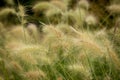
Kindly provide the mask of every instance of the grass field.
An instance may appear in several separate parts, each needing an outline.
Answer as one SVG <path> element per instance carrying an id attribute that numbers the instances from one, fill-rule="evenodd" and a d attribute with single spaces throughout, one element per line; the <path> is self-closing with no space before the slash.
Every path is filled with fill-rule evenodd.
<path id="1" fill-rule="evenodd" d="M 22 2 L 22 0 L 2 0 L 5 5 L 0 4 L 0 80 L 120 80 L 120 23 L 120 0 L 111 0 L 107 3 L 103 0 L 94 1 L 90 0 L 30 0 Z"/>

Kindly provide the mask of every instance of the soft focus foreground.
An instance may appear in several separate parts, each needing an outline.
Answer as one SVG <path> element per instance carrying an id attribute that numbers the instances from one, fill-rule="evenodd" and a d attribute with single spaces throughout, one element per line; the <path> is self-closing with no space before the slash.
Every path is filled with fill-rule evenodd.
<path id="1" fill-rule="evenodd" d="M 108 3 L 103 0 L 93 1 L 95 0 L 33 0 L 24 1 L 20 0 L 18 1 L 16 0 L 1 0 L 0 9 L 0 80 L 120 80 L 120 40 L 120 32 L 119 28 L 120 16 L 119 17 L 120 11 L 120 0 L 114 0 L 108 1 Z M 100 5 L 96 4 L 99 3 Z"/>

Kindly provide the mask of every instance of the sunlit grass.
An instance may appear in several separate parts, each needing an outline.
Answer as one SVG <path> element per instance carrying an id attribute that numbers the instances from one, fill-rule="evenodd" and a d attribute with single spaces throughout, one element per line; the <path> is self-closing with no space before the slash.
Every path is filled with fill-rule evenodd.
<path id="1" fill-rule="evenodd" d="M 39 2 L 38 0 L 38 3 L 34 4 L 33 8 L 32 8 L 34 13 L 33 16 L 34 17 L 41 23 L 41 25 L 37 25 L 33 23 L 29 23 L 25 26 L 26 22 L 27 22 L 25 10 L 24 6 L 23 6 L 19 4 L 18 11 L 18 12 L 13 9 L 9 8 L 2 9 L 0 13 L 0 69 L 0 80 L 119 80 L 120 78 L 119 76 L 120 72 L 120 64 L 119 55 L 117 54 L 119 46 L 119 44 L 114 47 L 114 46 L 112 41 L 120 42 L 116 40 L 119 40 L 119 35 L 114 36 L 114 40 L 110 40 L 109 37 L 113 35 L 107 33 L 110 31 L 105 29 L 94 30 L 98 27 L 99 19 L 94 15 L 89 13 L 88 8 L 89 10 L 89 2 L 83 0 L 78 2 L 78 3 L 75 2 L 76 6 L 71 3 L 74 0 L 67 0 L 66 2 L 62 1 L 54 1 L 54 0 L 49 2 L 45 1 Z M 11 19 L 13 20 L 13 21 L 17 19 L 21 22 L 19 24 L 15 24 L 8 20 L 7 20 L 10 14 L 17 17 Z M 13 24 L 9 27 L 8 23 L 12 23 Z M 39 27 L 42 27 L 41 31 L 38 30 Z M 72 6 L 74 6 L 74 8 L 68 9 Z M 44 19 L 45 23 L 41 21 Z"/>

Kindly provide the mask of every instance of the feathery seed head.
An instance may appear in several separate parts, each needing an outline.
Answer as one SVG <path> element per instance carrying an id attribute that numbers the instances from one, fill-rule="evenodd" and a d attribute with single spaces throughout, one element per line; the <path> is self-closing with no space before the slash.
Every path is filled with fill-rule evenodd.
<path id="1" fill-rule="evenodd" d="M 83 79 L 88 79 L 86 78 L 90 79 L 91 73 L 89 72 L 89 68 L 86 68 L 88 67 L 81 65 L 83 64 L 72 64 L 74 65 L 69 65 L 68 68 L 70 70 L 73 72 L 83 75 L 84 76 L 80 76 L 85 78 Z"/>
<path id="2" fill-rule="evenodd" d="M 59 0 L 52 0 L 51 3 L 57 7 L 57 8 L 63 10 L 64 12 L 67 8 L 67 7 L 63 1 Z"/>
<path id="3" fill-rule="evenodd" d="M 18 11 L 19 16 L 24 17 L 25 15 L 25 10 L 24 6 L 20 5 L 18 7 L 19 11 L 19 13 Z"/>
<path id="4" fill-rule="evenodd" d="M 97 20 L 95 16 L 92 15 L 88 15 L 85 20 L 85 22 L 89 25 L 96 25 L 97 24 Z"/>
<path id="5" fill-rule="evenodd" d="M 48 19 L 49 20 L 51 24 L 59 24 L 57 23 L 61 22 L 62 12 L 61 10 L 56 8 L 52 8 L 52 9 L 47 10 L 45 14 Z"/>
<path id="6" fill-rule="evenodd" d="M 7 4 L 11 6 L 15 5 L 14 0 L 5 0 Z"/>
<path id="7" fill-rule="evenodd" d="M 11 8 L 5 8 L 1 10 L 0 13 L 0 20 L 5 26 L 6 24 L 6 27 L 11 24 L 14 25 L 12 24 L 16 24 L 20 22 L 18 19 L 17 14 L 15 10 Z M 9 20 L 10 19 L 12 20 Z"/>
<path id="8" fill-rule="evenodd" d="M 29 23 L 28 27 L 27 25 L 27 30 L 28 32 L 31 36 L 32 37 L 36 39 L 38 39 L 39 35 L 38 29 L 36 25 L 31 23 Z"/>
<path id="9" fill-rule="evenodd" d="M 11 61 L 10 64 L 10 66 L 13 72 L 14 70 L 18 72 L 24 71 L 23 70 L 23 69 L 20 65 L 20 64 L 15 61 Z"/>
<path id="10" fill-rule="evenodd" d="M 30 80 L 37 80 L 41 79 L 45 77 L 45 73 L 43 71 L 39 70 L 35 71 L 32 71 L 26 72 L 25 77 Z"/>
<path id="11" fill-rule="evenodd" d="M 118 4 L 113 4 L 109 6 L 108 5 L 107 9 L 114 14 L 120 14 L 120 5 Z"/>
<path id="12" fill-rule="evenodd" d="M 10 39 L 14 38 L 20 40 L 30 39 L 30 35 L 29 35 L 27 30 L 25 30 L 27 29 L 21 26 L 15 26 L 17 27 L 13 27 L 10 32 L 10 34 L 12 38 Z"/>
<path id="13" fill-rule="evenodd" d="M 86 0 L 80 0 L 78 4 L 78 7 L 88 10 L 90 5 L 89 6 L 89 2 Z"/>
<path id="14" fill-rule="evenodd" d="M 33 10 L 35 13 L 35 15 L 39 15 L 40 13 L 44 13 L 49 9 L 53 8 L 53 5 L 48 2 L 40 2 L 38 3 L 33 6 Z"/>

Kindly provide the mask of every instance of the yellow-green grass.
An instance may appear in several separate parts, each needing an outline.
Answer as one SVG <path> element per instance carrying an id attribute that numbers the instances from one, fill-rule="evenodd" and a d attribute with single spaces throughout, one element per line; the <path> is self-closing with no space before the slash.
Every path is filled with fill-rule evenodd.
<path id="1" fill-rule="evenodd" d="M 55 80 L 59 78 L 73 80 L 83 80 L 87 79 L 88 80 L 93 79 L 97 80 L 104 79 L 109 77 L 111 79 L 117 79 L 120 65 L 118 56 L 117 55 L 114 51 L 112 47 L 111 42 L 108 40 L 106 32 L 104 30 L 100 31 L 93 32 L 89 31 L 83 31 L 74 29 L 73 27 L 62 24 L 63 29 L 64 27 L 69 28 L 65 30 L 70 33 L 73 31 L 74 35 L 70 35 L 70 34 L 63 32 L 65 31 L 61 28 L 60 27 L 59 29 L 60 25 L 56 26 L 52 25 L 45 25 L 43 29 L 43 33 L 44 37 L 43 38 L 40 42 L 36 44 L 29 41 L 33 37 L 28 38 L 27 35 L 30 33 L 26 31 L 26 43 L 24 40 L 25 37 L 22 38 L 21 36 L 25 32 L 19 32 L 21 35 L 17 34 L 17 39 L 12 36 L 13 34 L 9 37 L 6 39 L 7 43 L 6 43 L 5 47 L 8 52 L 3 52 L 8 54 L 10 56 L 4 55 L 7 57 L 0 58 L 3 60 L 2 65 L 4 64 L 3 68 L 7 72 L 5 73 L 4 73 L 2 77 L 6 76 L 9 80 L 12 77 L 13 80 L 25 80 L 34 80 L 32 79 L 39 80 L 46 80 L 50 79 Z M 14 31 L 14 29 L 16 28 L 12 28 L 10 32 L 19 33 Z M 21 28 L 17 27 L 15 27 L 19 29 Z"/>
<path id="2" fill-rule="evenodd" d="M 37 26 L 33 23 L 29 23 L 27 26 L 23 26 L 26 20 L 25 16 L 26 16 L 24 8 L 22 5 L 19 5 L 18 12 L 17 12 L 13 9 L 4 9 L 0 13 L 0 14 L 4 15 L 7 20 L 6 14 L 8 16 L 11 12 L 16 14 L 19 19 L 21 23 L 21 24 L 17 25 L 13 25 L 9 28 L 6 28 L 7 25 L 9 27 L 8 22 L 4 23 L 1 19 L 0 26 L 0 80 L 119 80 L 120 78 L 119 76 L 120 72 L 120 64 L 119 57 L 116 50 L 114 50 L 114 46 L 112 41 L 109 40 L 109 36 L 107 33 L 106 29 L 94 30 L 94 31 L 88 28 L 100 27 L 97 24 L 98 20 L 99 21 L 93 14 L 89 14 L 88 7 L 89 9 L 89 3 L 86 1 L 81 1 L 75 5 L 71 3 L 74 0 L 66 0 L 66 2 L 63 0 L 56 2 L 54 0 L 49 2 L 45 1 L 41 1 L 33 6 L 33 10 L 35 13 L 33 17 L 37 18 L 37 19 L 42 25 Z M 66 10 L 67 5 L 74 6 L 74 8 Z M 39 32 L 38 27 L 43 27 L 42 32 Z M 44 18 L 47 23 L 41 22 Z M 65 3 L 63 7 L 61 7 L 61 3 Z M 45 15 L 38 15 L 42 13 Z M 65 10 L 62 10 L 64 6 Z M 83 28 L 87 26 L 87 29 Z M 60 5 L 55 5 L 58 4 Z M 3 11 L 5 10 L 6 12 Z"/>

